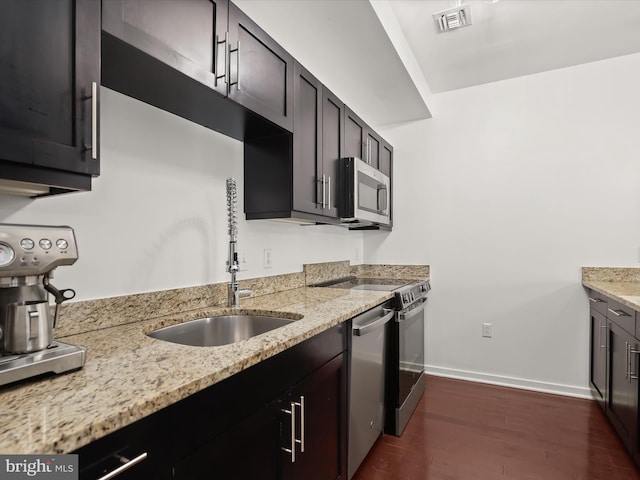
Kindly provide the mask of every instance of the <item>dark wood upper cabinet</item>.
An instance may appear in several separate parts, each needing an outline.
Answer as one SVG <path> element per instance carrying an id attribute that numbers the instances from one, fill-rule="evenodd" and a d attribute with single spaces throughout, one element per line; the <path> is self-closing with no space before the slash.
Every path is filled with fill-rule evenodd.
<path id="1" fill-rule="evenodd" d="M 289 54 L 234 4 L 229 3 L 229 45 L 227 66 L 229 70 L 229 97 L 247 108 L 289 131 L 293 129 L 293 57 Z"/>
<path id="2" fill-rule="evenodd" d="M 322 164 L 323 174 L 329 179 L 326 187 L 326 191 L 328 196 L 327 203 L 324 214 L 330 217 L 339 217 L 338 211 L 339 205 L 340 179 L 339 175 L 340 167 L 340 160 L 343 156 L 344 147 L 344 103 L 329 90 L 324 86 L 322 98 Z"/>
<path id="3" fill-rule="evenodd" d="M 363 120 L 354 113 L 350 108 L 345 106 L 344 111 L 344 157 L 355 157 L 366 161 L 366 151 L 365 147 L 366 129 L 366 125 Z"/>
<path id="4" fill-rule="evenodd" d="M 3 0 L 0 4 L 0 111 L 0 178 L 31 185 L 42 194 L 91 189 L 91 176 L 99 174 L 99 106 L 98 97 L 100 81 L 100 2 L 96 0 Z"/>
<path id="5" fill-rule="evenodd" d="M 103 30 L 203 84 L 223 95 L 227 94 L 226 50 L 228 46 L 226 40 L 228 13 L 228 0 L 182 0 L 178 2 L 163 0 L 103 0 Z M 147 78 L 148 83 L 153 83 L 154 78 Z"/>
<path id="6" fill-rule="evenodd" d="M 380 145 L 380 150 L 379 165 L 378 167 L 381 172 L 390 177 L 392 176 L 393 152 L 393 148 L 390 144 L 383 140 L 382 139 Z"/>
<path id="7" fill-rule="evenodd" d="M 321 214 L 326 202 L 326 181 L 323 185 L 322 148 L 322 83 L 296 62 L 294 76 L 294 124 L 293 147 L 293 209 L 314 214 Z"/>
<path id="8" fill-rule="evenodd" d="M 103 0 L 103 45 L 102 54 L 103 70 L 102 81 L 105 86 L 239 140 L 279 134 L 292 131 L 293 119 L 293 58 L 241 11 L 227 0 Z"/>

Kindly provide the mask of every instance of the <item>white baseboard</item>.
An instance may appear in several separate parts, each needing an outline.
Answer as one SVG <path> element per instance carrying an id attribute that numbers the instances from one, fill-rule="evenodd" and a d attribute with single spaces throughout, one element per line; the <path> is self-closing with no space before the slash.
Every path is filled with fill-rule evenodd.
<path id="1" fill-rule="evenodd" d="M 425 373 L 432 375 L 495 385 L 568 396 L 593 400 L 594 399 L 589 388 L 570 385 L 557 384 L 504 376 L 461 370 L 427 365 L 425 368 Z"/>

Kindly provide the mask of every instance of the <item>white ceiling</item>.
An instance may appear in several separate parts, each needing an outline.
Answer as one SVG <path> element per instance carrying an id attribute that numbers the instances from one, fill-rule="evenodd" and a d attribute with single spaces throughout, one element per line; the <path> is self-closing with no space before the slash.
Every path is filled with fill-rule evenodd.
<path id="1" fill-rule="evenodd" d="M 424 80 L 433 94 L 632 53 L 640 52 L 640 0 L 463 0 L 463 4 L 471 5 L 472 26 L 438 34 L 432 14 L 456 5 L 456 0 L 234 0 L 234 2 L 326 85 L 374 127 L 387 124 L 429 117 L 429 105 L 425 105 Z M 416 66 L 407 63 L 407 52 Z M 402 38 L 391 35 L 395 28 Z M 416 72 L 424 77 L 417 80 Z"/>
<path id="2" fill-rule="evenodd" d="M 437 0 L 390 0 L 390 4 L 422 70 L 432 92 L 437 93 L 604 59 L 640 51 L 640 0 L 501 0 L 496 2 L 489 0 L 463 0 L 462 5 L 470 5 L 472 25 L 438 34 L 432 14 L 456 5 L 457 1 Z"/>

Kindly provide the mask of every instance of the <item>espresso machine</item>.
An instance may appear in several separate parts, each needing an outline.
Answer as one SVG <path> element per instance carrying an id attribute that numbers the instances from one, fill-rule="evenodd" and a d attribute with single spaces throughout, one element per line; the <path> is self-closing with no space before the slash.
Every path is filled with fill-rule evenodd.
<path id="1" fill-rule="evenodd" d="M 20 380 L 47 373 L 60 373 L 80 368 L 85 364 L 86 350 L 82 347 L 55 341 L 53 333 L 58 320 L 58 311 L 61 303 L 74 297 L 76 293 L 71 289 L 59 290 L 50 283 L 54 269 L 60 266 L 74 264 L 78 257 L 74 233 L 69 226 L 52 226 L 0 224 L 0 386 Z M 52 315 L 49 303 L 49 295 L 53 296 L 55 307 Z"/>

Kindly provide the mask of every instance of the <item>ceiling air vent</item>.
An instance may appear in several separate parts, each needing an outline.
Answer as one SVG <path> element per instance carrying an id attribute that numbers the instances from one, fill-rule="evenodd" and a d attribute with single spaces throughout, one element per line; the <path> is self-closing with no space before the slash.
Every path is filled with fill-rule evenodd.
<path id="1" fill-rule="evenodd" d="M 470 5 L 462 5 L 432 14 L 440 32 L 446 32 L 455 29 L 471 25 L 472 21 L 471 22 Z"/>

